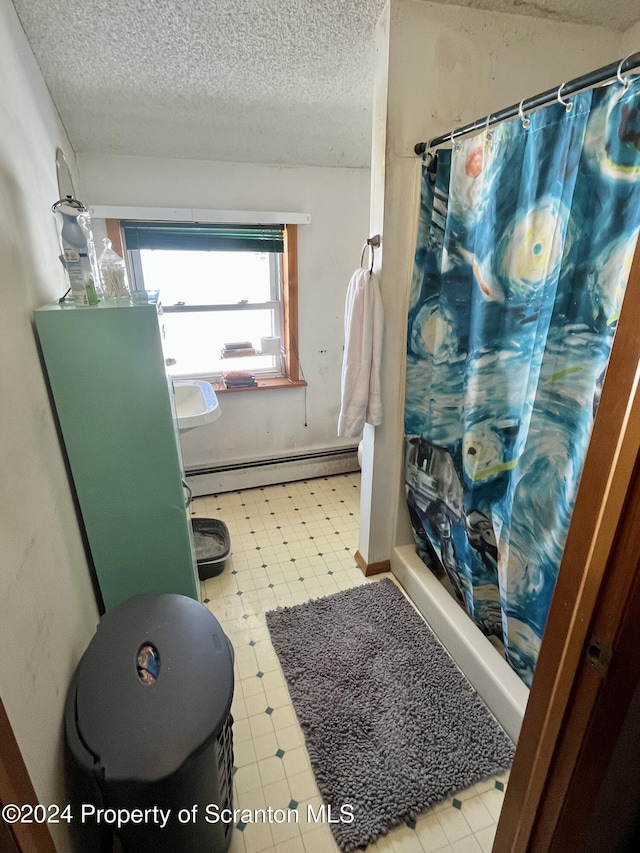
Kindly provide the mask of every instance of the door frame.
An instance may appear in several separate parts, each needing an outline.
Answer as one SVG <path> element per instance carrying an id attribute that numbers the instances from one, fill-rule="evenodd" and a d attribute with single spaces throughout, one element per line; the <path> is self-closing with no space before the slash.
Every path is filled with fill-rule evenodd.
<path id="1" fill-rule="evenodd" d="M 22 806 L 28 804 L 35 806 L 38 802 L 30 777 L 3 703 L 0 697 L 0 807 L 10 804 Z M 15 823 L 5 825 L 16 853 L 57 853 L 47 823 Z M 3 836 L 6 840 L 7 833 Z"/>
<path id="2" fill-rule="evenodd" d="M 567 805 L 579 803 L 583 814 L 589 814 L 597 795 L 597 779 L 584 779 L 585 756 L 597 754 L 604 768 L 613 750 L 617 729 L 610 727 L 609 736 L 598 738 L 593 724 L 601 707 L 609 700 L 622 671 L 637 680 L 640 674 L 628 664 L 637 647 L 629 648 L 631 632 L 624 630 L 625 617 L 633 612 L 640 568 L 638 560 L 629 558 L 640 553 L 640 335 L 640 240 L 636 247 L 561 564 L 493 848 L 496 853 L 529 853 L 567 850 L 560 845 L 567 829 Z M 626 696 L 618 694 L 618 713 L 623 715 L 636 683 L 626 684 Z M 602 649 L 599 660 L 589 653 L 599 641 Z"/>

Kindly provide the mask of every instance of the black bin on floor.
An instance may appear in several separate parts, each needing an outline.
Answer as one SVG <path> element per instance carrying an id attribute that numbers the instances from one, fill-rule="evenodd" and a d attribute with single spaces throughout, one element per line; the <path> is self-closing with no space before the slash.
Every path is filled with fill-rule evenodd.
<path id="1" fill-rule="evenodd" d="M 67 695 L 65 710 L 65 768 L 67 791 L 74 817 L 70 826 L 78 853 L 111 853 L 115 834 L 127 853 L 167 851 L 174 853 L 224 853 L 229 847 L 233 823 L 224 810 L 232 809 L 232 772 L 233 760 L 231 704 L 233 693 L 233 648 L 215 617 L 200 603 L 182 595 L 138 595 L 103 616 L 94 637 L 78 665 Z"/>
<path id="2" fill-rule="evenodd" d="M 213 518 L 195 518 L 191 519 L 196 554 L 199 579 L 204 580 L 217 576 L 223 571 L 226 560 L 230 552 L 230 538 L 228 528 L 223 521 Z"/>

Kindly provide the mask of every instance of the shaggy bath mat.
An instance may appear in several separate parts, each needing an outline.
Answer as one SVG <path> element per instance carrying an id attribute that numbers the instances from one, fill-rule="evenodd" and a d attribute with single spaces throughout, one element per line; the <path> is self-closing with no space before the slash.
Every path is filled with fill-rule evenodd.
<path id="1" fill-rule="evenodd" d="M 396 826 L 414 818 L 437 801 L 480 780 L 509 768 L 515 747 L 436 638 L 391 579 L 384 579 L 307 603 L 266 613 L 267 623 L 306 742 L 317 784 L 337 823 L 330 824 L 337 843 L 346 852 L 370 844 Z"/>

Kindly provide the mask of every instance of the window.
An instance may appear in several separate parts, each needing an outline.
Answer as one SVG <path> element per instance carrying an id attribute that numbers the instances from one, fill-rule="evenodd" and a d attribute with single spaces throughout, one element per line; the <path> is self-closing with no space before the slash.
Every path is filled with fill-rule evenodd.
<path id="1" fill-rule="evenodd" d="M 296 226 L 272 225 L 228 225 L 135 221 L 119 222 L 134 290 L 159 290 L 164 318 L 166 355 L 175 358 L 177 374 L 217 379 L 223 373 L 240 370 L 252 372 L 258 380 L 298 380 L 297 327 Z M 113 223 L 108 223 L 108 232 L 113 232 Z"/>

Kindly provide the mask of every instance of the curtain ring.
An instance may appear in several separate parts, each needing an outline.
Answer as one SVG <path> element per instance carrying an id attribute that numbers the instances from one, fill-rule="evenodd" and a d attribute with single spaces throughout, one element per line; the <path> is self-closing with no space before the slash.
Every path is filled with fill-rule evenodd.
<path id="1" fill-rule="evenodd" d="M 630 57 L 635 54 L 632 53 L 623 58 L 620 62 L 617 69 L 616 76 L 618 81 L 623 85 L 625 92 L 631 84 L 630 76 L 623 77 L 621 71 L 624 64 Z"/>
<path id="2" fill-rule="evenodd" d="M 530 119 L 524 115 L 523 107 L 524 99 L 520 103 L 518 109 L 518 114 L 520 118 L 522 125 L 523 129 L 528 129 L 531 123 Z"/>
<path id="3" fill-rule="evenodd" d="M 563 100 L 561 92 L 566 83 L 562 83 L 559 87 L 557 93 L 557 99 L 558 103 L 564 106 L 566 113 L 572 112 L 573 107 L 573 102 L 567 100 Z"/>
<path id="4" fill-rule="evenodd" d="M 430 161 L 429 160 L 429 158 L 434 156 L 431 152 L 431 144 L 432 140 L 430 139 L 426 142 L 426 147 L 423 155 L 424 161 L 427 165 Z"/>

